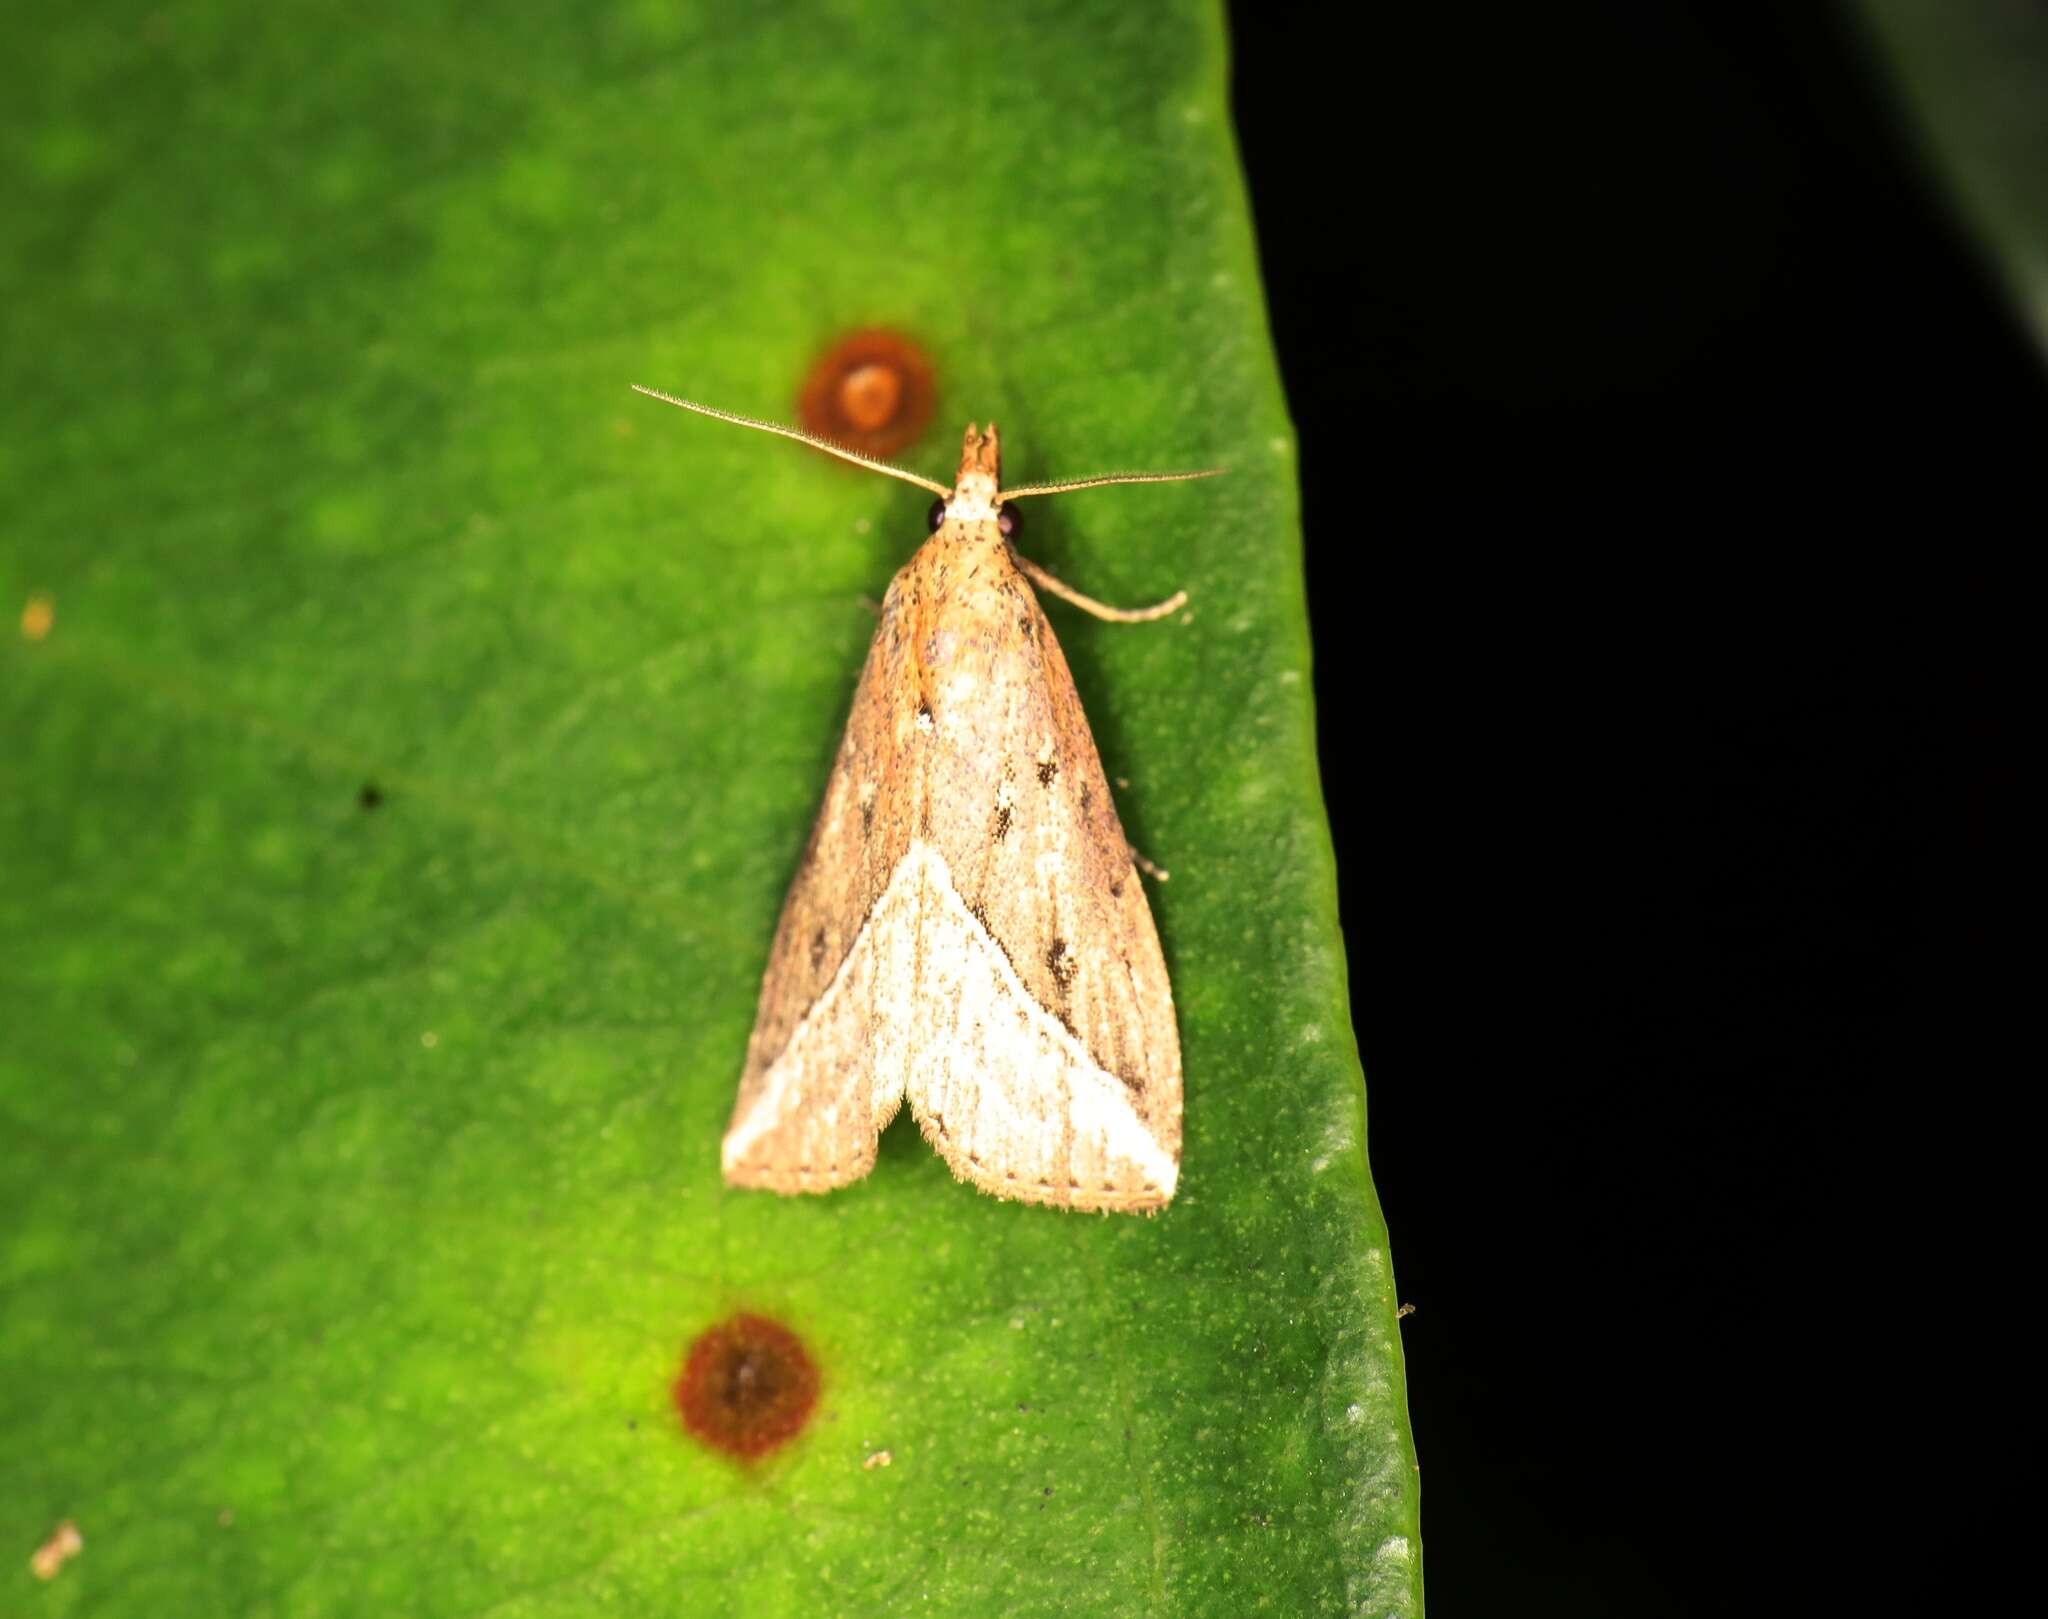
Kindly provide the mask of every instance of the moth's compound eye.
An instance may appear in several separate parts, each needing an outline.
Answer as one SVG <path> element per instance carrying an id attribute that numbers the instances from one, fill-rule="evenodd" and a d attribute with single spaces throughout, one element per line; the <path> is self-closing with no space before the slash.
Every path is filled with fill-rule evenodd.
<path id="1" fill-rule="evenodd" d="M 999 508 L 997 522 L 1000 534 L 1007 539 L 1013 539 L 1021 529 L 1022 521 L 1021 514 L 1013 502 L 1005 501 Z"/>
<path id="2" fill-rule="evenodd" d="M 931 531 L 937 531 L 944 522 L 947 502 L 943 499 L 933 501 L 928 513 L 928 526 Z"/>

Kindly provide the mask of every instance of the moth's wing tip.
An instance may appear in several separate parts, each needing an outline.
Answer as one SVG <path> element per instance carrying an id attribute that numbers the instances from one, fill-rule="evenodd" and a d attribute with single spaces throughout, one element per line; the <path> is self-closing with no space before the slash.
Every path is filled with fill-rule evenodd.
<path id="1" fill-rule="evenodd" d="M 724 1184 L 735 1189 L 769 1191 L 782 1195 L 822 1194 L 863 1179 L 873 1170 L 877 1155 L 872 1147 L 864 1154 L 855 1154 L 841 1162 L 822 1166 L 779 1162 L 771 1158 L 736 1158 L 722 1153 L 721 1171 Z"/>
<path id="2" fill-rule="evenodd" d="M 1121 1157 L 1113 1160 L 1120 1183 L 1097 1186 L 1058 1182 L 1042 1165 L 1036 1174 L 1018 1164 L 1019 1174 L 969 1156 L 922 1107 L 912 1106 L 920 1131 L 955 1178 L 998 1200 L 1022 1202 L 1080 1213 L 1158 1213 L 1169 1205 L 1178 1186 L 1180 1147 L 1177 1129 L 1171 1142 L 1144 1130 L 1163 1162 L 1163 1174 L 1143 1163 L 1141 1158 Z"/>
<path id="3" fill-rule="evenodd" d="M 726 1170 L 722 1177 L 728 1187 L 743 1190 L 763 1190 L 786 1196 L 827 1193 L 864 1178 L 873 1165 L 851 1172 L 841 1169 L 835 1172 L 806 1170 L 749 1164 Z"/>
<path id="4" fill-rule="evenodd" d="M 1063 1187 L 1050 1180 L 1035 1181 L 1023 1176 L 1014 1176 L 970 1163 L 948 1151 L 936 1140 L 933 1144 L 955 1179 L 974 1186 L 979 1191 L 999 1200 L 1046 1206 L 1073 1213 L 1123 1213 L 1156 1214 L 1169 1206 L 1176 1187 L 1148 1182 L 1131 1192 L 1119 1187 Z"/>

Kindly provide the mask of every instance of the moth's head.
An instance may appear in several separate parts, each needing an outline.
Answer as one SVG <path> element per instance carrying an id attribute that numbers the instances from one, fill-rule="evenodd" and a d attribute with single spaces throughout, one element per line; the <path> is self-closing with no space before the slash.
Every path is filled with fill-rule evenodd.
<path id="1" fill-rule="evenodd" d="M 1000 450 L 998 429 L 992 421 L 983 432 L 971 421 L 966 427 L 959 469 L 953 489 L 945 501 L 948 518 L 959 521 L 986 521 L 994 518 L 999 504 Z"/>
<path id="2" fill-rule="evenodd" d="M 932 507 L 929 524 L 935 531 L 946 521 L 969 523 L 998 522 L 1005 537 L 1015 529 L 1015 510 L 1004 503 L 1000 493 L 1000 449 L 998 428 L 992 423 L 982 432 L 971 421 L 966 428 L 958 474 L 953 489 Z"/>

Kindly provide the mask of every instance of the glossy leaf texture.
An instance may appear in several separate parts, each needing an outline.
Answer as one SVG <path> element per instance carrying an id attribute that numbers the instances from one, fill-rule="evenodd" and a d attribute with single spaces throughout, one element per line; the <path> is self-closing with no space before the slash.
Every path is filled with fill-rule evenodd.
<path id="1" fill-rule="evenodd" d="M 1309 1614 L 1419 1612 L 1417 1499 L 1387 1241 L 1365 1168 L 1364 1108 L 1315 762 L 1294 466 L 1228 120 L 1222 24 L 1209 6 L 661 3 L 305 7 L 105 2 L 19 19 L 3 63 L 0 765 L 0 1528 L 7 1612 L 108 1615 Z M 1153 891 L 1186 1044 L 1187 1134 L 1181 1196 L 1160 1218 L 1073 1217 L 976 1195 L 900 1119 L 867 1182 L 795 1201 L 722 1188 L 717 1161 L 776 913 L 820 796 L 881 591 L 924 534 L 923 492 L 631 394 L 633 381 L 788 420 L 810 361 L 841 333 L 872 325 L 904 332 L 931 358 L 938 414 L 900 461 L 948 478 L 967 419 L 1000 421 L 1012 480 L 1224 463 L 1230 477 L 1034 502 L 1026 550 L 1082 590 L 1132 604 L 1187 587 L 1189 609 L 1158 625 L 1106 625 L 1050 604 L 1135 844 L 1173 874 Z M 745 1465 L 688 1436 L 670 1394 L 690 1340 L 743 1312 L 783 1323 L 816 1359 L 818 1403 L 793 1441 Z M 46 1585 L 27 1557 L 64 1520 L 84 1546 Z"/>
<path id="2" fill-rule="evenodd" d="M 1983 242 L 2015 302 L 2043 346 L 2048 348 L 2048 202 L 2044 202 L 2042 175 L 2048 164 L 2048 14 L 2028 0 L 1861 0 L 1860 8 L 1880 56 L 1966 226 Z"/>

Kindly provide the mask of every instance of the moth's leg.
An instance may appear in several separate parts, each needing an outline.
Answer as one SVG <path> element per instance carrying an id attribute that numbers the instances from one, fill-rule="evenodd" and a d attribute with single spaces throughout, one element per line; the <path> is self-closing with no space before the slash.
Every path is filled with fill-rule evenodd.
<path id="1" fill-rule="evenodd" d="M 1023 556 L 1016 555 L 1017 564 L 1037 586 L 1102 620 L 1128 623 L 1153 621 L 1169 615 L 1184 605 L 1188 598 L 1185 590 L 1178 591 L 1166 600 L 1144 608 L 1122 609 L 1109 606 L 1073 589 Z"/>
<path id="2" fill-rule="evenodd" d="M 1170 873 L 1147 858 L 1134 846 L 1126 843 L 1134 866 L 1141 872 L 1161 883 L 1170 880 Z"/>

